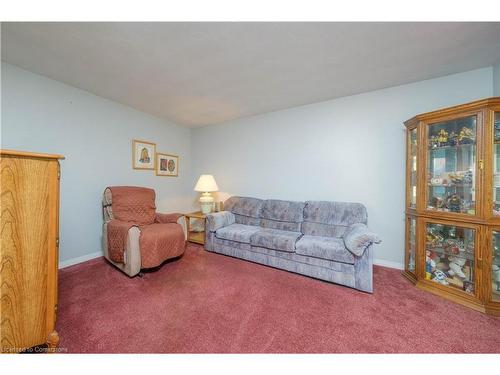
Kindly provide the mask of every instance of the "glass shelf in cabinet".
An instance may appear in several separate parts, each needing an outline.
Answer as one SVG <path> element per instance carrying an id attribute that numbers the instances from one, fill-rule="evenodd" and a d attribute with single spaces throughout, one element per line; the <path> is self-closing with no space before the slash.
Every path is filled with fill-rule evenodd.
<path id="1" fill-rule="evenodd" d="M 428 147 L 429 152 L 430 151 L 449 150 L 455 150 L 465 148 L 475 147 L 477 145 L 474 143 L 469 143 L 465 144 L 459 144 L 451 146 L 444 146 L 432 147 Z"/>
<path id="2" fill-rule="evenodd" d="M 432 251 L 441 255 L 446 256 L 452 256 L 458 258 L 465 259 L 470 261 L 474 261 L 474 255 L 473 253 L 463 252 L 456 254 L 445 249 L 441 247 L 428 247 L 426 244 L 426 250 Z"/>
<path id="3" fill-rule="evenodd" d="M 443 187 L 447 188 L 456 187 L 470 187 L 474 185 L 475 184 L 469 183 L 451 184 L 436 184 L 428 183 L 428 186 L 431 187 Z"/>

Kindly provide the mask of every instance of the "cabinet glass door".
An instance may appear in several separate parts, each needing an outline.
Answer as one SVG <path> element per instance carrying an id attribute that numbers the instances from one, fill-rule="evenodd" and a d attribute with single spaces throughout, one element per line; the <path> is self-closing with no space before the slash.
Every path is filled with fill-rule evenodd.
<path id="1" fill-rule="evenodd" d="M 493 161 L 493 208 L 492 206 L 494 216 L 500 217 L 500 112 L 495 112 L 494 119 L 494 128 Z"/>
<path id="2" fill-rule="evenodd" d="M 407 266 L 407 270 L 410 272 L 415 273 L 415 265 L 416 243 L 416 219 L 410 216 L 407 223 L 408 227 L 408 242 L 407 246 L 408 246 Z"/>
<path id="3" fill-rule="evenodd" d="M 493 231 L 493 253 L 491 270 L 492 274 L 491 273 L 492 291 L 492 301 L 496 302 L 500 302 L 500 231 Z"/>
<path id="4" fill-rule="evenodd" d="M 425 278 L 434 282 L 472 294 L 475 294 L 474 275 L 474 264 L 475 238 L 476 232 L 474 229 L 451 225 L 446 225 L 434 223 L 426 223 L 426 261 Z"/>
<path id="5" fill-rule="evenodd" d="M 417 129 L 415 128 L 409 131 L 408 148 L 409 146 L 409 190 L 409 206 L 414 209 L 416 208 L 417 190 Z"/>
<path id="6" fill-rule="evenodd" d="M 447 212 L 451 212 L 474 215 L 476 211 L 476 196 L 475 192 L 476 176 L 476 138 L 477 118 L 476 115 L 428 125 L 428 141 L 427 159 L 428 163 L 427 190 L 427 209 Z"/>

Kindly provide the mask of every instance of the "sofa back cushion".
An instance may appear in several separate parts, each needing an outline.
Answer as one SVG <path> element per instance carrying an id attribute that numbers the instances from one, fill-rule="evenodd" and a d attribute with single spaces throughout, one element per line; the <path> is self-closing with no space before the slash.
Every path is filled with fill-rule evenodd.
<path id="1" fill-rule="evenodd" d="M 342 237 L 349 226 L 356 223 L 367 223 L 367 214 L 365 206 L 359 203 L 336 202 L 324 201 L 307 201 L 304 210 L 304 221 L 301 228 L 304 235 L 311 235 L 333 237 Z"/>
<path id="2" fill-rule="evenodd" d="M 303 219 L 303 214 L 305 203 L 301 202 L 277 200 L 265 200 L 262 206 L 261 217 L 261 226 L 265 228 L 282 230 L 300 232 Z"/>
<path id="3" fill-rule="evenodd" d="M 246 197 L 242 197 L 234 196 L 227 199 L 224 203 L 224 210 L 232 212 L 235 216 L 235 222 L 239 224 L 260 226 L 260 214 L 262 207 L 264 201 L 256 198 Z"/>

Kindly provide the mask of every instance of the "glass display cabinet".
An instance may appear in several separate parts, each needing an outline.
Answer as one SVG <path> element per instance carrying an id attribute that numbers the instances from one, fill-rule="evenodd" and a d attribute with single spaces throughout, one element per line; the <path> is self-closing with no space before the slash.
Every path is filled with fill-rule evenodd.
<path id="1" fill-rule="evenodd" d="M 406 143 L 406 201 L 405 268 L 403 274 L 420 288 L 480 311 L 500 316 L 500 98 L 490 98 L 415 116 L 404 124 L 407 130 Z"/>

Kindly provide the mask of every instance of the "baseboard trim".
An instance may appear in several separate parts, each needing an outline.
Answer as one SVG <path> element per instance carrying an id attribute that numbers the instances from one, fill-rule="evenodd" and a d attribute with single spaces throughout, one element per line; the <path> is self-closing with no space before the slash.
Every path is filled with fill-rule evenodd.
<path id="1" fill-rule="evenodd" d="M 83 256 L 66 260 L 59 263 L 59 269 L 61 269 L 77 264 L 93 259 L 103 256 L 103 252 L 97 252 L 89 254 Z M 379 259 L 374 259 L 373 264 L 376 265 L 395 269 L 402 270 L 404 269 L 404 265 L 401 263 Z"/>
<path id="2" fill-rule="evenodd" d="M 96 252 L 94 253 L 88 254 L 83 256 L 66 260 L 59 263 L 59 269 L 61 269 L 77 264 L 93 259 L 103 256 L 103 252 Z"/>
<path id="3" fill-rule="evenodd" d="M 374 259 L 373 264 L 375 265 L 402 270 L 404 269 L 404 265 L 402 263 L 384 260 L 382 259 Z"/>

